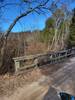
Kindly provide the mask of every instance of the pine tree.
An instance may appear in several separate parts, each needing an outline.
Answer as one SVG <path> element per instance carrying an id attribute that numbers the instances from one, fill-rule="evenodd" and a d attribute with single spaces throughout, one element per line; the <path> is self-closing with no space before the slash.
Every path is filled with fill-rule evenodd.
<path id="1" fill-rule="evenodd" d="M 41 41 L 46 43 L 47 45 L 49 41 L 50 42 L 51 42 L 54 34 L 54 19 L 50 18 L 48 18 L 46 22 L 45 29 L 41 32 L 40 37 L 40 39 Z"/>
<path id="2" fill-rule="evenodd" d="M 69 37 L 68 44 L 69 49 L 70 47 L 74 47 L 75 45 L 75 9 L 74 7 L 73 13 L 72 22 L 71 20 L 70 29 Z"/>

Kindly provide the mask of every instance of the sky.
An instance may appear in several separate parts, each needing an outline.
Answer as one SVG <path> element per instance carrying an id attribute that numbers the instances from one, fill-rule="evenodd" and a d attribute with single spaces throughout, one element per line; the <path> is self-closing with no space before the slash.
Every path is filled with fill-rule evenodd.
<path id="1" fill-rule="evenodd" d="M 35 13 L 34 15 L 34 13 L 30 14 L 27 16 L 23 18 L 18 22 L 17 23 L 12 30 L 12 32 L 28 31 L 41 30 L 43 30 L 45 27 L 45 23 L 47 19 L 52 15 L 50 14 L 52 13 L 48 12 L 44 15 L 40 15 Z M 18 7 L 19 6 L 9 6 L 4 9 L 2 9 L 2 14 L 1 14 L 2 16 L 2 20 L 0 22 L 3 29 L 1 30 L 6 31 L 10 25 L 16 17 L 17 16 L 19 15 L 20 11 L 21 8 L 23 11 L 25 10 L 24 7 L 26 6 L 22 6 L 22 8 Z M 18 0 L 5 0 L 5 3 L 9 3 L 7 2 L 11 3 L 16 2 L 16 3 L 20 1 Z M 71 4 L 70 5 L 70 9 L 73 9 L 75 7 L 75 3 Z"/>

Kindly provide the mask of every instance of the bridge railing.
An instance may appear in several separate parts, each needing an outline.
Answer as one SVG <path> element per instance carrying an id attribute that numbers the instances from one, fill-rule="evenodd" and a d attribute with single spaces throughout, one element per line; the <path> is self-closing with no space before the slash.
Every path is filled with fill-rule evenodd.
<path id="1" fill-rule="evenodd" d="M 74 56 L 75 56 L 75 49 L 73 46 L 73 48 L 60 51 L 56 52 L 49 53 L 49 52 L 43 54 L 39 54 L 26 56 L 19 57 L 13 58 L 15 66 L 15 72 L 19 71 L 33 67 L 42 66 L 40 65 L 48 64 L 52 64 L 60 62 L 66 59 L 67 58 Z"/>

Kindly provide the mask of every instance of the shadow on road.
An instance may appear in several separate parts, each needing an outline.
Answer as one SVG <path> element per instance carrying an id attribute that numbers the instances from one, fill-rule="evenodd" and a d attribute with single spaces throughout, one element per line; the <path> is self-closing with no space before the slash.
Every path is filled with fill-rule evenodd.
<path id="1" fill-rule="evenodd" d="M 61 100 L 59 96 L 58 95 L 57 91 L 52 87 L 50 87 L 48 91 L 45 95 L 43 99 L 44 100 Z"/>

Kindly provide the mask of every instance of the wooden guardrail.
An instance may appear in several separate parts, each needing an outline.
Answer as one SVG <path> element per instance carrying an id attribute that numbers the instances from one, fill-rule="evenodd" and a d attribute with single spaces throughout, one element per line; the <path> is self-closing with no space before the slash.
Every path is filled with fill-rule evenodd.
<path id="1" fill-rule="evenodd" d="M 64 60 L 69 57 L 75 56 L 75 48 L 74 47 L 70 49 L 69 49 L 56 52 L 49 53 L 48 51 L 48 53 L 40 54 L 25 56 L 13 58 L 15 65 L 15 72 L 23 70 L 29 68 L 42 65 L 50 63 L 48 64 L 51 64 L 61 62 L 63 60 Z"/>

